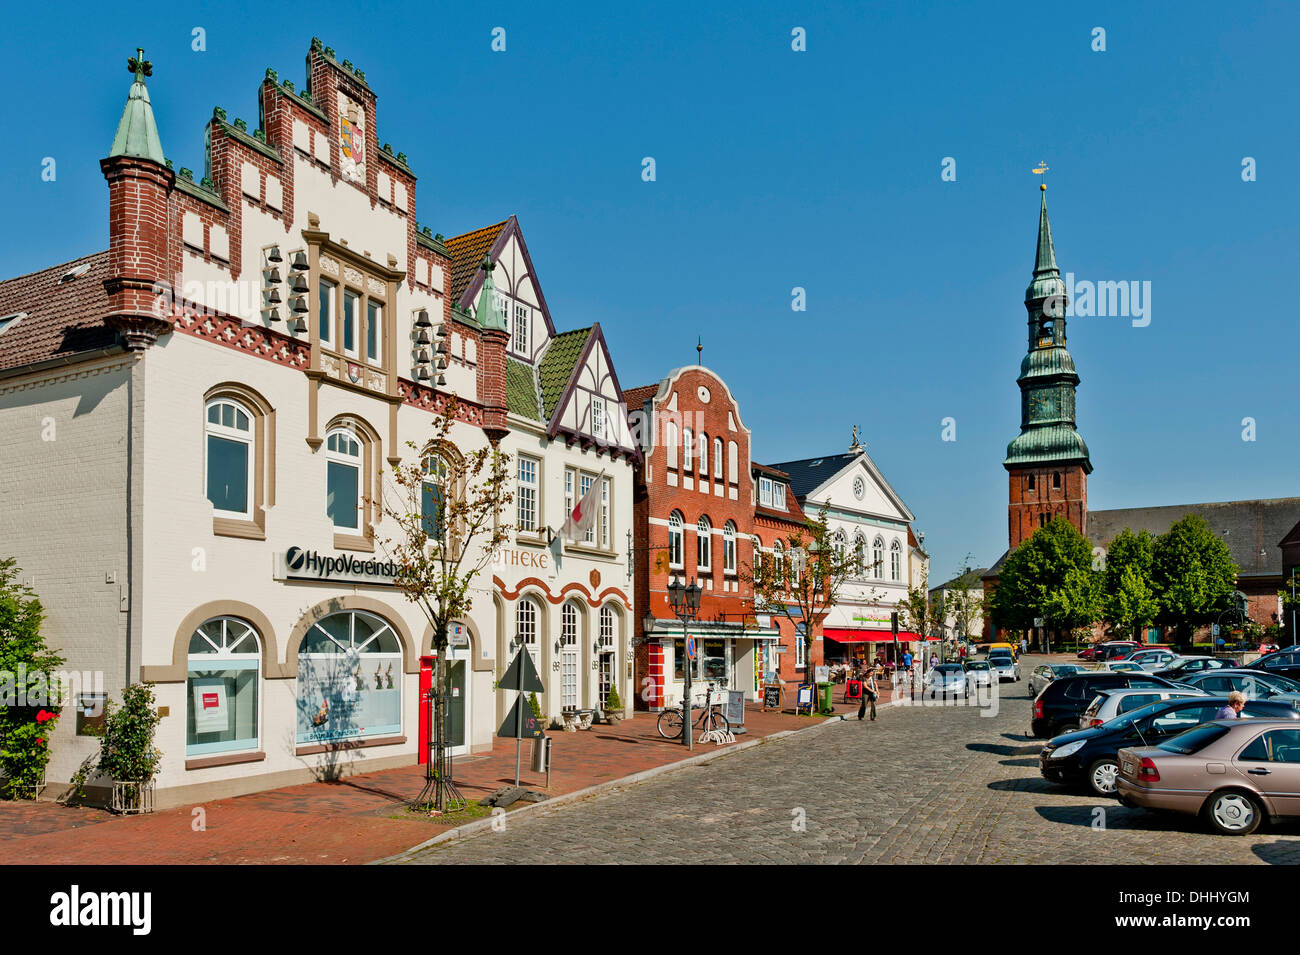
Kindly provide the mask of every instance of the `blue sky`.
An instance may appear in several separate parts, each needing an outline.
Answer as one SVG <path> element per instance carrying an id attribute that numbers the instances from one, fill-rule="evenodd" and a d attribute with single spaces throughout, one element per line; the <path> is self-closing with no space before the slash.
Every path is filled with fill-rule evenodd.
<path id="1" fill-rule="evenodd" d="M 16 275 L 106 247 L 107 194 L 97 161 L 107 152 L 129 83 L 124 60 L 140 44 L 156 66 L 150 85 L 165 152 L 177 164 L 202 170 L 202 126 L 216 104 L 256 125 L 255 91 L 267 65 L 301 85 L 305 50 L 314 34 L 365 71 L 379 98 L 379 139 L 406 153 L 419 177 L 418 219 L 448 236 L 517 214 L 560 328 L 602 322 L 624 387 L 650 382 L 695 357 L 695 342 L 739 397 L 758 460 L 777 461 L 845 450 L 853 423 L 926 534 L 937 583 L 970 555 L 983 566 L 1006 547 L 1004 446 L 1019 430 L 1018 366 L 1025 347 L 1024 289 L 1030 276 L 1039 198 L 1033 165 L 1049 163 L 1049 203 L 1060 266 L 1080 279 L 1151 281 L 1151 324 L 1135 329 L 1127 318 L 1075 318 L 1068 330 L 1080 377 L 1078 424 L 1093 453 L 1092 508 L 1295 495 L 1300 460 L 1288 357 L 1295 354 L 1298 108 L 1293 46 L 1300 15 L 1291 4 L 1089 4 L 1086 12 L 1050 4 L 824 4 L 750 2 L 727 11 L 714 5 L 456 4 L 383 5 L 322 3 L 241 9 L 225 5 L 13 7 L 0 43 L 9 65 L 11 133 L 0 168 L 7 227 L 0 236 L 0 272 Z M 641 157 L 656 158 L 657 182 L 641 181 Z M 807 289 L 807 312 L 791 311 L 793 287 Z M 807 52 L 791 51 L 792 28 L 806 28 Z M 942 418 L 956 418 L 957 441 L 941 442 Z M 57 159 L 57 181 L 41 182 L 41 160 Z M 956 182 L 940 181 L 942 158 L 956 159 Z M 506 28 L 506 52 L 491 52 L 491 30 Z M 1257 160 L 1257 182 L 1241 181 L 1245 156 Z M 191 50 L 192 28 L 206 30 L 206 52 Z M 1256 419 L 1256 441 L 1241 440 L 1244 417 Z M 1106 29 L 1106 52 L 1091 50 L 1096 26 Z"/>

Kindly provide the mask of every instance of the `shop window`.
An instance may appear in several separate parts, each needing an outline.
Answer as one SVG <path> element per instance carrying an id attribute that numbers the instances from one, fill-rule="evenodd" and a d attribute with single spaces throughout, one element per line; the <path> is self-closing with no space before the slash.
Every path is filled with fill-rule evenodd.
<path id="1" fill-rule="evenodd" d="M 728 672 L 726 652 L 726 640 L 701 640 L 697 642 L 700 649 L 700 667 L 702 679 L 721 683 L 725 685 L 728 679 Z"/>
<path id="2" fill-rule="evenodd" d="M 682 514 L 678 511 L 673 511 L 670 516 L 668 529 L 669 557 L 669 567 L 680 568 L 684 566 L 684 549 L 683 545 L 684 531 L 684 524 Z"/>
<path id="3" fill-rule="evenodd" d="M 246 520 L 252 520 L 254 435 L 251 412 L 240 403 L 223 397 L 208 402 L 206 406 L 206 492 L 217 516 Z"/>
<path id="4" fill-rule="evenodd" d="M 186 756 L 193 757 L 258 750 L 260 746 L 260 681 L 261 647 L 258 633 L 244 621 L 231 617 L 217 617 L 204 622 L 191 636 L 188 653 L 186 731 Z"/>
<path id="5" fill-rule="evenodd" d="M 797 668 L 806 668 L 808 663 L 807 654 L 807 646 L 805 629 L 803 624 L 796 624 L 795 645 L 795 664 Z"/>
<path id="6" fill-rule="evenodd" d="M 685 643 L 684 639 L 674 639 L 673 673 L 674 679 L 678 681 L 685 681 L 685 665 L 687 661 Z M 701 659 L 699 653 L 700 642 L 697 638 L 697 657 L 692 663 L 691 670 L 692 680 L 698 682 L 701 678 Z"/>
<path id="7" fill-rule="evenodd" d="M 310 626 L 298 654 L 297 743 L 302 744 L 397 735 L 401 733 L 403 657 L 401 643 L 392 627 L 382 618 L 362 611 L 345 611 L 326 616 Z"/>
<path id="8" fill-rule="evenodd" d="M 707 516 L 701 516 L 697 523 L 697 569 L 701 574 L 711 571 L 711 524 Z"/>

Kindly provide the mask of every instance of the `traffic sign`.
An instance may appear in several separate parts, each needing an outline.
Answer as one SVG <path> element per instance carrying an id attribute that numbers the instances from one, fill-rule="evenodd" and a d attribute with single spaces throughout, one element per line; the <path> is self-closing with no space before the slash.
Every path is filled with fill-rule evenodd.
<path id="1" fill-rule="evenodd" d="M 520 650 L 497 685 L 502 689 L 508 689 L 526 692 L 545 692 L 545 688 L 532 661 L 531 653 L 526 648 Z"/>
<path id="2" fill-rule="evenodd" d="M 533 715 L 531 708 L 524 697 L 520 693 L 497 733 L 497 737 L 524 739 L 536 739 L 543 735 L 542 721 Z M 525 709 L 520 712 L 521 705 Z"/>
<path id="3" fill-rule="evenodd" d="M 696 656 L 696 642 L 694 636 L 688 634 L 686 641 L 686 654 L 688 659 L 694 660 Z"/>

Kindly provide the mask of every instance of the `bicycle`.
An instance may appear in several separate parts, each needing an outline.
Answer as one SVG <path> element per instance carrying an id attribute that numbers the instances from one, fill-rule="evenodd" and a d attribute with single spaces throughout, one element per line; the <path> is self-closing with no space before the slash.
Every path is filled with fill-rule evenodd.
<path id="1" fill-rule="evenodd" d="M 700 710 L 700 718 L 694 725 L 705 733 L 713 731 L 730 732 L 730 724 L 723 712 L 720 704 L 709 704 L 699 703 L 695 708 Z M 665 710 L 659 715 L 657 726 L 659 734 L 666 739 L 681 739 L 684 720 L 684 708 L 681 703 Z M 714 684 L 709 683 L 706 700 L 712 697 Z"/>

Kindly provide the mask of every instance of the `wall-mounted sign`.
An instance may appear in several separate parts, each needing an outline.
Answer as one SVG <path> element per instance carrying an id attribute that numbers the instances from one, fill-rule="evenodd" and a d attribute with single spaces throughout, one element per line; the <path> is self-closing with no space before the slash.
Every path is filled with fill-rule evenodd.
<path id="1" fill-rule="evenodd" d="M 350 554 L 325 555 L 313 550 L 292 546 L 282 554 L 276 554 L 276 567 L 274 576 L 278 579 L 360 583 L 391 587 L 399 568 L 394 562 Z"/>
<path id="2" fill-rule="evenodd" d="M 520 549 L 504 547 L 493 553 L 492 564 L 494 568 L 502 568 L 515 566 L 545 570 L 549 567 L 549 551 L 543 550 Z"/>

